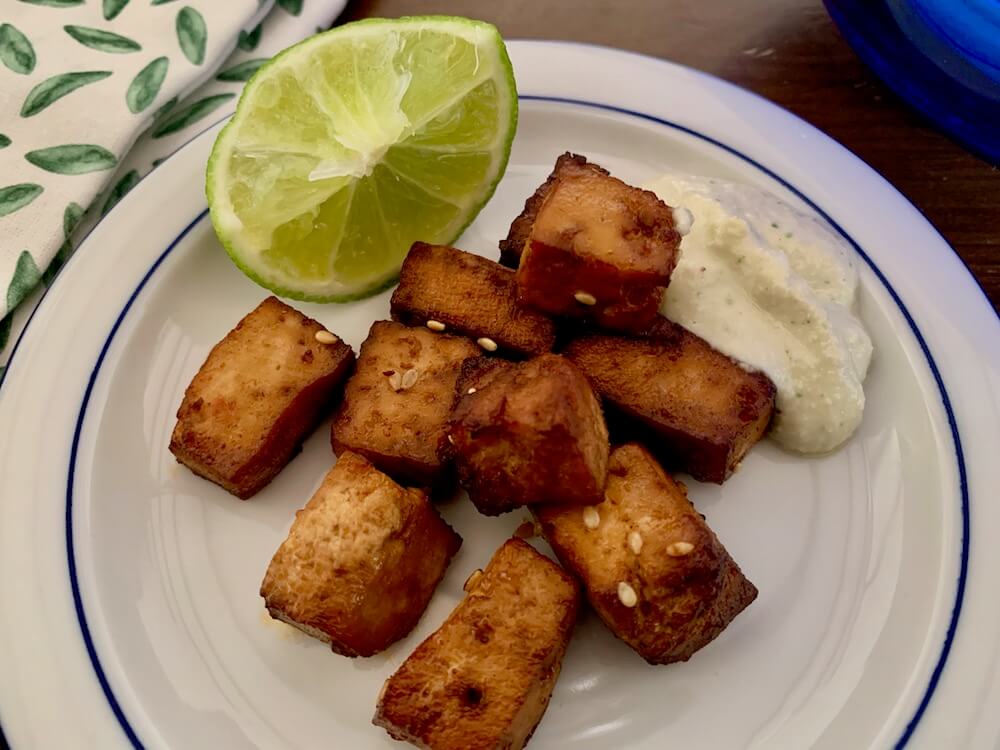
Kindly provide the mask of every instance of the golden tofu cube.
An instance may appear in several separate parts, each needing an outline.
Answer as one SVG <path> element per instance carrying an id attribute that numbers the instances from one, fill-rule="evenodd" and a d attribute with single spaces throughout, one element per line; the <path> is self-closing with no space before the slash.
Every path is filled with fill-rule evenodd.
<path id="1" fill-rule="evenodd" d="M 330 644 L 334 652 L 347 656 L 371 656 L 407 635 L 419 621 L 446 569 L 463 541 L 437 513 L 423 491 L 399 486 L 358 454 L 344 452 L 305 507 L 297 512 L 289 533 L 270 563 L 260 591 L 270 615 Z"/>
<path id="2" fill-rule="evenodd" d="M 642 331 L 657 315 L 663 293 L 678 259 L 680 236 L 675 229 L 672 209 L 649 191 L 637 189 L 613 177 L 595 171 L 578 169 L 556 179 L 538 210 L 516 272 L 519 301 L 548 314 L 586 320 L 606 328 L 627 331 Z"/>
<path id="3" fill-rule="evenodd" d="M 522 363 L 505 363 L 479 358 L 465 362 L 460 380 L 458 399 L 450 420 L 449 435 L 459 480 L 480 512 L 495 516 L 520 506 L 551 502 L 583 504 L 601 501 L 609 451 L 608 434 L 600 404 L 585 376 L 570 361 L 558 355 L 546 354 Z"/>
<path id="4" fill-rule="evenodd" d="M 427 638 L 385 683 L 373 723 L 386 729 L 393 738 L 432 750 L 518 750 L 524 747 L 543 716 L 561 668 L 561 662 L 577 617 L 580 596 L 577 584 L 560 567 L 520 539 L 510 539 L 496 553 L 482 575 L 468 585 L 468 595 L 434 634 Z"/>
<path id="5" fill-rule="evenodd" d="M 582 580 L 590 605 L 612 632 L 652 665 L 684 661 L 719 635 L 757 596 L 757 589 L 747 579 L 688 499 L 684 486 L 669 477 L 644 448 L 637 444 L 627 444 L 612 451 L 604 502 L 584 509 L 553 505 L 533 509 L 545 536 L 563 564 Z"/>
<path id="6" fill-rule="evenodd" d="M 514 272 L 488 259 L 450 247 L 417 242 L 412 246 L 402 267 L 399 285 L 392 296 L 391 307 L 393 319 L 415 326 L 437 323 L 444 326 L 444 330 L 476 339 L 489 338 L 497 344 L 500 353 L 525 357 L 551 351 L 555 340 L 555 324 L 547 317 L 518 303 Z"/>
<path id="7" fill-rule="evenodd" d="M 595 164 L 591 163 L 583 156 L 566 152 L 559 156 L 552 171 L 544 183 L 526 200 L 523 211 L 512 223 L 507 237 L 500 241 L 500 264 L 516 270 L 519 265 L 521 255 L 540 207 L 554 184 L 559 178 L 575 172 L 584 171 L 607 175 L 607 171 Z"/>
<path id="8" fill-rule="evenodd" d="M 753 445 L 765 435 L 774 413 L 775 386 L 765 374 L 747 369 L 710 346 L 706 341 L 661 316 L 643 337 L 588 335 L 571 341 L 562 353 L 586 374 L 594 387 L 609 406 L 609 423 L 617 437 L 641 440 L 671 468 L 685 471 L 698 480 L 719 483 L 728 478 Z"/>
<path id="9" fill-rule="evenodd" d="M 374 323 L 361 349 L 355 373 L 347 383 L 344 398 L 333 421 L 331 432 L 334 451 L 338 454 L 349 450 L 363 455 L 381 470 L 402 482 L 431 487 L 448 483 L 448 463 L 438 457 L 446 440 L 448 418 L 454 401 L 455 386 L 461 364 L 466 358 L 480 354 L 481 350 L 470 339 L 433 332 L 425 327 L 412 328 L 396 322 L 380 321 Z"/>
<path id="10" fill-rule="evenodd" d="M 317 322 L 270 296 L 248 315 L 214 347 L 185 392 L 170 443 L 171 453 L 194 472 L 237 496 L 246 500 L 268 484 L 300 449 L 301 443 L 333 406 L 354 363 L 353 350 Z"/>

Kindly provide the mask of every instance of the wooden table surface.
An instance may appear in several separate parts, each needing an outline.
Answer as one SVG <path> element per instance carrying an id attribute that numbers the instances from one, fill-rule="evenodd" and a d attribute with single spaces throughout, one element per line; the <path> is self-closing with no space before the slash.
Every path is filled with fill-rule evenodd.
<path id="1" fill-rule="evenodd" d="M 1000 171 L 939 133 L 892 94 L 854 55 L 818 0 L 481 0 L 352 0 L 340 20 L 438 13 L 479 18 L 496 24 L 506 38 L 546 38 L 574 40 L 622 48 L 670 60 L 717 75 L 760 94 L 804 118 L 852 150 L 904 193 L 929 219 L 960 254 L 984 288 L 995 309 L 1000 308 Z"/>

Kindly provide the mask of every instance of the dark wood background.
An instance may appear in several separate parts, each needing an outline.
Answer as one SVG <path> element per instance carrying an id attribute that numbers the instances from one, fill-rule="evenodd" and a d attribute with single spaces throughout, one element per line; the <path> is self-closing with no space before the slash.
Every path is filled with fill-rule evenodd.
<path id="1" fill-rule="evenodd" d="M 804 118 L 849 148 L 887 178 L 923 212 L 967 262 L 996 309 L 1000 306 L 1000 171 L 942 135 L 901 102 L 866 69 L 840 35 L 818 0 L 353 0 L 340 20 L 344 21 L 373 16 L 393 17 L 416 14 L 449 14 L 479 18 L 496 24 L 506 38 L 545 38 L 574 40 L 623 48 L 678 62 L 719 76 L 758 93 Z"/>

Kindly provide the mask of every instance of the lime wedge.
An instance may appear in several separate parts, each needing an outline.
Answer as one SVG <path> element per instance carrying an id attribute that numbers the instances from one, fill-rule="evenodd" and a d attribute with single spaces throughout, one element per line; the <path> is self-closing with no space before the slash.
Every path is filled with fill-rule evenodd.
<path id="1" fill-rule="evenodd" d="M 245 87 L 235 114 L 216 140 L 207 168 L 206 187 L 212 221 L 219 239 L 234 262 L 253 280 L 283 296 L 310 301 L 343 301 L 368 295 L 393 282 L 412 241 L 452 244 L 489 199 L 505 169 L 517 121 L 517 98 L 511 65 L 498 30 L 490 24 L 453 17 L 412 17 L 390 20 L 374 19 L 348 24 L 298 43 L 262 67 Z"/>

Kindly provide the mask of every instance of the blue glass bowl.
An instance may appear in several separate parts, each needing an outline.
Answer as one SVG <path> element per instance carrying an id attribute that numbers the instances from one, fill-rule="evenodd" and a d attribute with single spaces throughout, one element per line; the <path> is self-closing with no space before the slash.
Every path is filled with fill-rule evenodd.
<path id="1" fill-rule="evenodd" d="M 827 10 L 857 54 L 888 86 L 954 138 L 995 164 L 1000 164 L 1000 0 L 825 0 Z"/>

